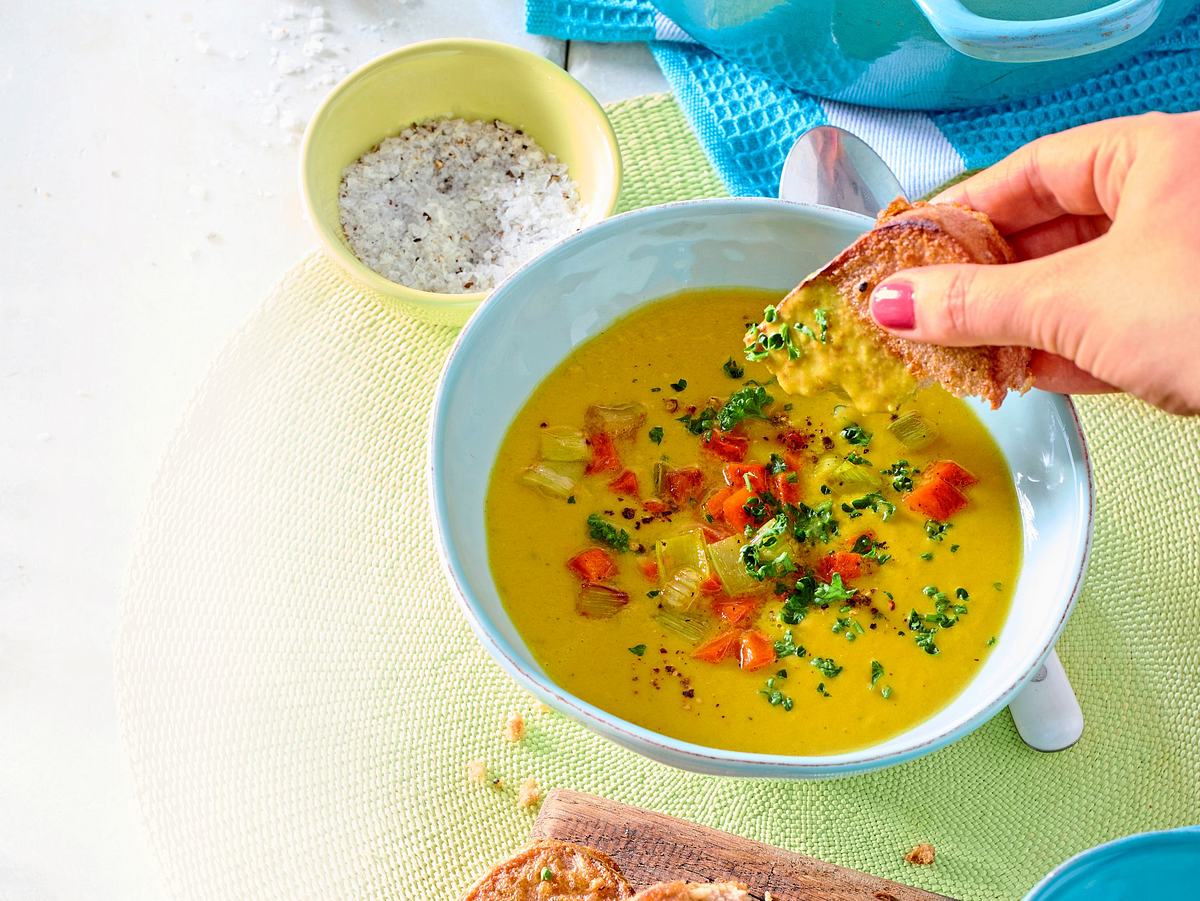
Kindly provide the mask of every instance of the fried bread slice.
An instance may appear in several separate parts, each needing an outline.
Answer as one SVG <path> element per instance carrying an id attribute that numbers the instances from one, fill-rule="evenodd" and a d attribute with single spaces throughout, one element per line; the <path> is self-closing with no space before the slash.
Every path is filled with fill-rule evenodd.
<path id="1" fill-rule="evenodd" d="M 616 864 L 606 855 L 585 846 L 559 841 L 548 840 L 535 843 L 494 867 L 463 895 L 461 901 L 623 901 L 634 894 Z"/>
<path id="2" fill-rule="evenodd" d="M 1009 390 L 1024 391 L 1032 385 L 1028 347 L 949 347 L 921 343 L 894 336 L 876 325 L 870 313 L 870 293 L 881 282 L 904 269 L 928 265 L 961 263 L 1000 264 L 1014 262 L 1013 252 L 986 215 L 955 204 L 910 203 L 898 198 L 880 214 L 876 226 L 797 287 L 776 308 L 768 308 L 762 323 L 752 327 L 746 338 L 749 354 L 765 360 L 785 393 L 812 396 L 832 389 L 843 393 L 863 412 L 893 411 L 920 387 L 936 382 L 957 396 L 979 396 L 998 408 Z"/>

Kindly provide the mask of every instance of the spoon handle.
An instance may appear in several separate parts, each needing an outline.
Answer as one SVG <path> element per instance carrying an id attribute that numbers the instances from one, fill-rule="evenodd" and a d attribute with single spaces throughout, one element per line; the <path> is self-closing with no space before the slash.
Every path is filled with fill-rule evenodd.
<path id="1" fill-rule="evenodd" d="M 1084 722 L 1081 708 L 1055 650 L 1053 648 L 1034 677 L 1009 704 L 1009 709 L 1018 732 L 1023 740 L 1034 749 L 1047 752 L 1064 750 L 1075 744 L 1081 736 Z"/>

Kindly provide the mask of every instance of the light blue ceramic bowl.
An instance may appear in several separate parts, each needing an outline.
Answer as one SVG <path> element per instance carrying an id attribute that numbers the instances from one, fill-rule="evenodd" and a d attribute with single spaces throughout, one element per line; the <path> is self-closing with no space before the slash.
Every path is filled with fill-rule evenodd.
<path id="1" fill-rule="evenodd" d="M 606 221 L 552 248 L 498 287 L 461 334 L 449 357 L 437 395 L 431 440 L 431 475 L 436 527 L 445 568 L 478 639 L 507 672 L 537 697 L 614 741 L 657 760 L 695 771 L 729 775 L 816 778 L 868 771 L 924 755 L 970 732 L 998 712 L 1033 674 L 1061 631 L 1078 594 L 1091 534 L 1091 477 L 1085 445 L 1071 403 L 1062 397 L 1036 392 L 1007 400 L 999 412 L 974 405 L 1005 454 L 1014 477 L 1024 524 L 1024 561 L 1011 614 L 990 657 L 963 693 L 932 718 L 880 744 L 843 754 L 805 757 L 754 754 L 709 748 L 669 738 L 620 719 L 558 687 L 531 656 L 506 613 L 493 582 L 485 549 L 484 499 L 492 466 L 507 427 L 535 387 L 570 351 L 640 305 L 684 288 L 739 285 L 785 290 L 833 256 L 872 224 L 868 218 L 840 211 L 763 199 L 730 199 L 675 204 L 628 213 Z M 731 323 L 730 344 L 737 344 L 739 323 Z"/>
<path id="2" fill-rule="evenodd" d="M 1200 825 L 1177 829 L 1145 833 L 1124 837 L 1082 852 L 1056 868 L 1027 895 L 1025 901 L 1130 901 L 1134 899 L 1153 899 L 1157 901 L 1192 901 L 1200 896 Z"/>
<path id="3" fill-rule="evenodd" d="M 1063 87 L 1102 71 L 1149 47 L 1196 6 L 1196 0 L 652 0 L 657 7 L 695 39 L 724 56 L 798 90 L 855 104 L 912 109 L 951 108 L 1006 101 Z"/>

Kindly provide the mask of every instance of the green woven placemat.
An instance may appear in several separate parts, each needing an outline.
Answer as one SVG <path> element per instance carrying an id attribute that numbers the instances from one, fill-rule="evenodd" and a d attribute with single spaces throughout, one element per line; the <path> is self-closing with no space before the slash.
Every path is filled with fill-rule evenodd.
<path id="1" fill-rule="evenodd" d="M 171 893 L 188 898 L 452 898 L 481 870 L 525 841 L 533 814 L 517 808 L 515 786 L 526 777 L 664 811 L 831 861 L 967 899 L 1015 899 L 1053 865 L 1080 849 L 1121 834 L 1200 821 L 1200 423 L 1170 418 L 1122 397 L 1086 399 L 1079 404 L 1094 457 L 1098 496 L 1095 548 L 1084 594 L 1058 649 L 1082 701 L 1088 727 L 1079 745 L 1045 756 L 1022 745 L 1006 712 L 967 738 L 927 758 L 873 775 L 823 783 L 733 780 L 687 774 L 644 760 L 533 704 L 475 643 L 441 574 L 429 525 L 424 446 L 432 392 L 453 331 L 400 318 L 354 290 L 318 255 L 291 271 L 214 367 L 171 446 L 141 530 L 129 578 L 117 657 L 117 688 L 132 769 Z M 672 100 L 650 96 L 610 108 L 628 164 L 623 207 L 721 194 L 721 188 Z M 910 868 L 901 855 L 918 840 L 935 843 L 939 859 L 931 868 Z M 479 758 L 505 783 L 502 792 L 468 783 L 466 764 Z M 510 712 L 526 714 L 529 736 L 516 746 L 501 736 Z"/>

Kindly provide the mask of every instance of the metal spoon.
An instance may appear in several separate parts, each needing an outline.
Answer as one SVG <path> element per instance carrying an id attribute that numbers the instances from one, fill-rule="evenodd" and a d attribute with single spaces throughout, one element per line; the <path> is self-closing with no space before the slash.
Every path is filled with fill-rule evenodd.
<path id="1" fill-rule="evenodd" d="M 829 206 L 873 217 L 894 198 L 904 194 L 900 183 L 888 166 L 872 148 L 854 134 L 833 126 L 817 126 L 804 133 L 794 144 L 785 161 L 781 176 L 779 195 L 781 200 Z M 1009 709 L 1020 737 L 1032 748 L 1043 752 L 1063 750 L 1078 742 L 1084 728 L 1082 711 L 1055 650 L 1051 649 L 1032 679 L 1010 703 Z"/>

